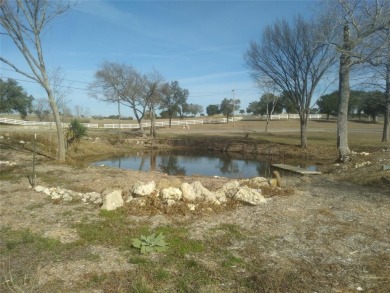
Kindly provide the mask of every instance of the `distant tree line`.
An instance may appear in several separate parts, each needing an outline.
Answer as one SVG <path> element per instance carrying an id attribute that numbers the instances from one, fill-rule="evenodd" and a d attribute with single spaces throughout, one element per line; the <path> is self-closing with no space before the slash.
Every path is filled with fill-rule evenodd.
<path id="1" fill-rule="evenodd" d="M 364 116 L 371 117 L 372 121 L 377 122 L 377 117 L 380 115 L 385 115 L 386 107 L 386 103 L 385 96 L 384 92 L 378 90 L 374 91 L 359 91 L 351 90 L 350 95 L 348 106 L 348 116 L 358 117 L 360 119 Z M 318 108 L 320 113 L 327 115 L 327 120 L 331 116 L 338 116 L 339 91 L 333 91 L 335 92 L 321 96 L 317 101 Z"/>

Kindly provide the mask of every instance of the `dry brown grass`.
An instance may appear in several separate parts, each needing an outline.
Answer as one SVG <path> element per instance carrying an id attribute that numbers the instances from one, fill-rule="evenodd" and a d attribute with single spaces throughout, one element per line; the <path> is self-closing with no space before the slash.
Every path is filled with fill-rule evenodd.
<path id="1" fill-rule="evenodd" d="M 22 290 L 29 292 L 88 292 L 95 290 L 106 292 L 340 292 L 356 292 L 359 286 L 366 292 L 390 292 L 389 219 L 389 188 L 376 189 L 335 182 L 333 178 L 373 182 L 375 177 L 388 175 L 378 169 L 379 161 L 387 159 L 386 153 L 379 152 L 358 160 L 372 160 L 373 164 L 363 169 L 356 169 L 352 166 L 358 159 L 341 167 L 330 165 L 329 176 L 310 178 L 291 178 L 282 189 L 264 189 L 263 193 L 273 199 L 265 205 L 255 207 L 245 206 L 231 200 L 226 207 L 202 203 L 195 212 L 190 212 L 185 203 L 168 207 L 155 197 L 147 198 L 144 206 L 128 205 L 114 212 L 99 212 L 96 207 L 73 203 L 52 202 L 27 188 L 25 176 L 30 171 L 31 155 L 22 149 L 1 149 L 0 160 L 7 160 L 15 150 L 20 164 L 15 167 L 0 170 L 2 188 L 6 194 L 0 192 L 0 226 L 7 221 L 13 228 L 0 227 L 0 291 Z M 309 150 L 300 150 L 296 122 L 272 121 L 270 127 L 271 134 L 264 134 L 262 122 L 253 121 L 227 125 L 193 126 L 190 130 L 174 129 L 159 129 L 159 138 L 181 138 L 202 141 L 234 142 L 233 147 L 239 149 L 242 143 L 263 145 L 263 150 L 296 158 L 307 156 L 332 158 L 335 154 L 335 122 L 310 122 Z M 185 178 L 138 172 L 79 167 L 76 163 L 85 155 L 128 149 L 132 145 L 120 140 L 114 145 L 115 134 L 102 132 L 92 133 L 91 138 L 100 137 L 102 142 L 84 141 L 77 148 L 71 150 L 72 165 L 58 165 L 46 158 L 39 157 L 38 178 L 48 186 L 62 185 L 76 191 L 100 191 L 110 184 L 128 190 L 131 180 L 142 181 L 156 180 L 160 187 L 178 186 Z M 383 148 L 379 138 L 381 125 L 350 122 L 350 144 L 355 150 L 371 152 Z M 140 255 L 131 245 L 131 238 L 154 233 L 164 233 L 170 249 L 164 254 Z M 80 238 L 70 243 L 63 243 L 51 237 L 43 236 L 48 230 L 72 229 Z M 126 259 L 131 268 L 119 270 L 103 271 L 118 262 L 111 254 Z M 211 190 L 222 183 L 210 177 L 203 185 Z M 90 252 L 95 247 L 104 247 L 109 253 L 103 257 Z M 76 264 L 82 269 L 78 273 L 61 270 L 58 274 L 47 274 L 66 267 L 75 268 Z M 15 147 L 19 139 L 29 140 L 31 133 L 14 135 Z M 5 281 L 12 277 L 11 290 Z M 44 145 L 47 140 L 43 139 L 38 142 Z M 193 177 L 191 181 L 204 179 Z M 44 280 L 40 272 L 46 272 Z"/>

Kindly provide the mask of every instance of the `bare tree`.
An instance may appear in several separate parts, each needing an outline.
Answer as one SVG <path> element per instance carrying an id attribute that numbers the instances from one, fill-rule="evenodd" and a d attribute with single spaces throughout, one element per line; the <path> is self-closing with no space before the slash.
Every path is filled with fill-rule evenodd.
<path id="1" fill-rule="evenodd" d="M 156 133 L 155 112 L 156 108 L 161 101 L 162 97 L 163 78 L 161 74 L 154 69 L 153 72 L 145 76 L 145 88 L 144 93 L 149 109 L 150 116 L 151 120 L 150 135 L 154 138 L 156 137 Z"/>
<path id="2" fill-rule="evenodd" d="M 111 103 L 119 103 L 132 109 L 140 128 L 142 136 L 145 135 L 142 123 L 149 102 L 146 97 L 147 97 L 145 89 L 146 79 L 139 72 L 129 65 L 105 62 L 95 74 L 95 80 L 89 87 L 91 96 L 99 100 Z"/>
<path id="3" fill-rule="evenodd" d="M 379 31 L 384 29 L 390 25 L 390 13 L 388 0 L 378 0 L 374 1 L 366 0 L 324 0 L 325 7 L 321 10 L 326 12 L 324 19 L 330 19 L 335 26 L 334 28 L 335 36 L 341 36 L 336 38 L 327 41 L 334 46 L 340 54 L 339 79 L 339 101 L 337 125 L 337 145 L 339 153 L 338 161 L 342 162 L 349 161 L 351 152 L 348 143 L 348 130 L 347 126 L 348 116 L 348 105 L 350 94 L 350 77 L 351 69 L 357 64 L 366 62 L 379 48 L 372 47 L 370 41 L 370 36 Z"/>
<path id="4" fill-rule="evenodd" d="M 64 6 L 64 1 L 40 0 L 16 0 L 12 1 L 6 0 L 0 2 L 0 23 L 6 32 L 1 34 L 10 37 L 17 48 L 24 58 L 32 72 L 28 72 L 15 65 L 14 62 L 1 55 L 0 61 L 4 63 L 17 72 L 34 81 L 41 85 L 47 94 L 48 100 L 54 116 L 57 130 L 58 146 L 57 157 L 59 161 L 65 161 L 65 143 L 63 130 L 57 105 L 55 99 L 52 86 L 50 83 L 41 42 L 41 35 L 51 20 L 64 13 L 70 8 L 69 4 Z"/>
<path id="5" fill-rule="evenodd" d="M 87 106 L 87 108 L 83 108 L 85 107 L 79 105 L 75 105 L 74 108 L 74 116 L 78 118 L 81 118 L 88 117 L 89 113 L 89 110 Z"/>
<path id="6" fill-rule="evenodd" d="M 54 70 L 49 76 L 50 82 L 52 86 L 53 93 L 60 115 L 67 116 L 71 116 L 71 111 L 70 106 L 69 108 L 70 101 L 67 97 L 71 92 L 71 88 L 68 86 L 64 86 L 65 76 L 63 72 L 63 71 L 60 67 L 55 69 Z"/>
<path id="7" fill-rule="evenodd" d="M 390 28 L 379 31 L 373 35 L 372 42 L 371 42 L 376 48 L 380 48 L 374 56 L 367 61 L 372 66 L 372 70 L 373 74 L 365 84 L 366 84 L 375 88 L 381 88 L 384 92 L 384 124 L 382 138 L 382 142 L 389 142 L 390 110 Z"/>
<path id="8" fill-rule="evenodd" d="M 251 42 L 250 46 L 245 55 L 246 64 L 252 71 L 252 76 L 256 82 L 265 78 L 271 80 L 275 85 L 277 90 L 284 93 L 293 104 L 299 114 L 300 118 L 301 148 L 307 148 L 307 127 L 308 115 L 310 110 L 311 100 L 316 87 L 326 72 L 334 63 L 336 59 L 329 46 L 325 46 L 320 42 L 321 36 L 325 29 L 324 25 L 304 20 L 301 16 L 297 16 L 291 23 L 286 20 L 277 21 L 272 25 L 265 28 L 261 42 Z"/>
<path id="9" fill-rule="evenodd" d="M 43 121 L 48 119 L 50 115 L 50 106 L 47 99 L 43 98 L 38 98 L 40 99 L 35 100 L 33 108 L 34 108 L 33 112 L 35 113 L 39 120 L 39 121 Z"/>
<path id="10" fill-rule="evenodd" d="M 275 95 L 276 88 L 275 87 L 275 83 L 267 77 L 264 77 L 258 81 L 258 87 L 262 89 L 263 89 L 264 94 L 263 94 L 262 98 L 266 104 L 266 122 L 265 131 L 267 134 L 268 130 L 269 123 L 274 112 L 278 102 L 281 96 Z"/>

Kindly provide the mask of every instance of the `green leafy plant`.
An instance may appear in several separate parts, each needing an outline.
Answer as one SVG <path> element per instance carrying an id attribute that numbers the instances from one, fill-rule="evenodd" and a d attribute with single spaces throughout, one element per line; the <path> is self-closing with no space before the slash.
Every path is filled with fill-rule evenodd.
<path id="1" fill-rule="evenodd" d="M 76 119 L 74 119 L 70 122 L 68 130 L 66 134 L 67 142 L 68 146 L 75 142 L 79 142 L 81 138 L 87 135 L 87 127 L 85 126 Z"/>
<path id="2" fill-rule="evenodd" d="M 147 236 L 141 235 L 140 239 L 136 238 L 132 239 L 133 243 L 132 242 L 133 247 L 138 248 L 142 254 L 145 254 L 151 252 L 159 252 L 166 251 L 168 248 L 167 244 L 164 239 L 165 239 L 165 236 L 161 233 L 157 236 L 154 234 Z"/>

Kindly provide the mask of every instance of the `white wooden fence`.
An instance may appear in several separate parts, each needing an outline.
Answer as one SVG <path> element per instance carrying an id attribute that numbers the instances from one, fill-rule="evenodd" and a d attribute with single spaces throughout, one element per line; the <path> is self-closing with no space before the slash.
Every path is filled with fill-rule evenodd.
<path id="1" fill-rule="evenodd" d="M 210 118 L 206 119 L 184 120 L 172 120 L 171 123 L 172 126 L 179 126 L 200 124 L 221 123 L 226 123 L 226 118 Z M 32 126 L 55 127 L 55 122 L 49 122 L 27 121 L 14 119 L 4 118 L 0 118 L 0 123 L 10 124 L 24 126 Z M 117 129 L 139 129 L 139 124 L 134 123 L 130 124 L 103 124 L 103 126 L 99 126 L 99 124 L 95 123 L 81 123 L 88 128 L 94 128 Z M 299 114 L 281 114 L 279 115 L 272 115 L 271 120 L 295 119 L 299 119 Z M 311 119 L 322 119 L 326 118 L 326 115 L 318 114 L 310 114 L 308 118 Z M 169 121 L 156 121 L 156 127 L 165 127 L 169 126 Z M 229 118 L 230 122 L 242 120 L 242 117 L 238 116 Z M 141 124 L 145 128 L 151 127 L 151 122 L 146 122 Z M 69 123 L 62 123 L 63 128 L 67 128 L 69 125 Z"/>
<path id="2" fill-rule="evenodd" d="M 287 119 L 285 120 L 292 119 L 299 119 L 299 115 L 297 114 L 280 114 L 276 115 L 271 115 L 271 120 L 278 120 Z M 322 114 L 309 114 L 308 117 L 309 120 L 316 119 L 322 119 L 326 118 L 326 115 Z"/>
<path id="3" fill-rule="evenodd" d="M 11 124 L 15 125 L 28 126 L 36 126 L 55 127 L 55 122 L 49 122 L 29 121 L 19 120 L 15 119 L 3 118 L 0 117 L 0 123 Z M 88 128 L 99 128 L 99 125 L 94 123 L 81 123 Z M 69 123 L 61 123 L 64 128 L 68 127 L 69 125 Z"/>

